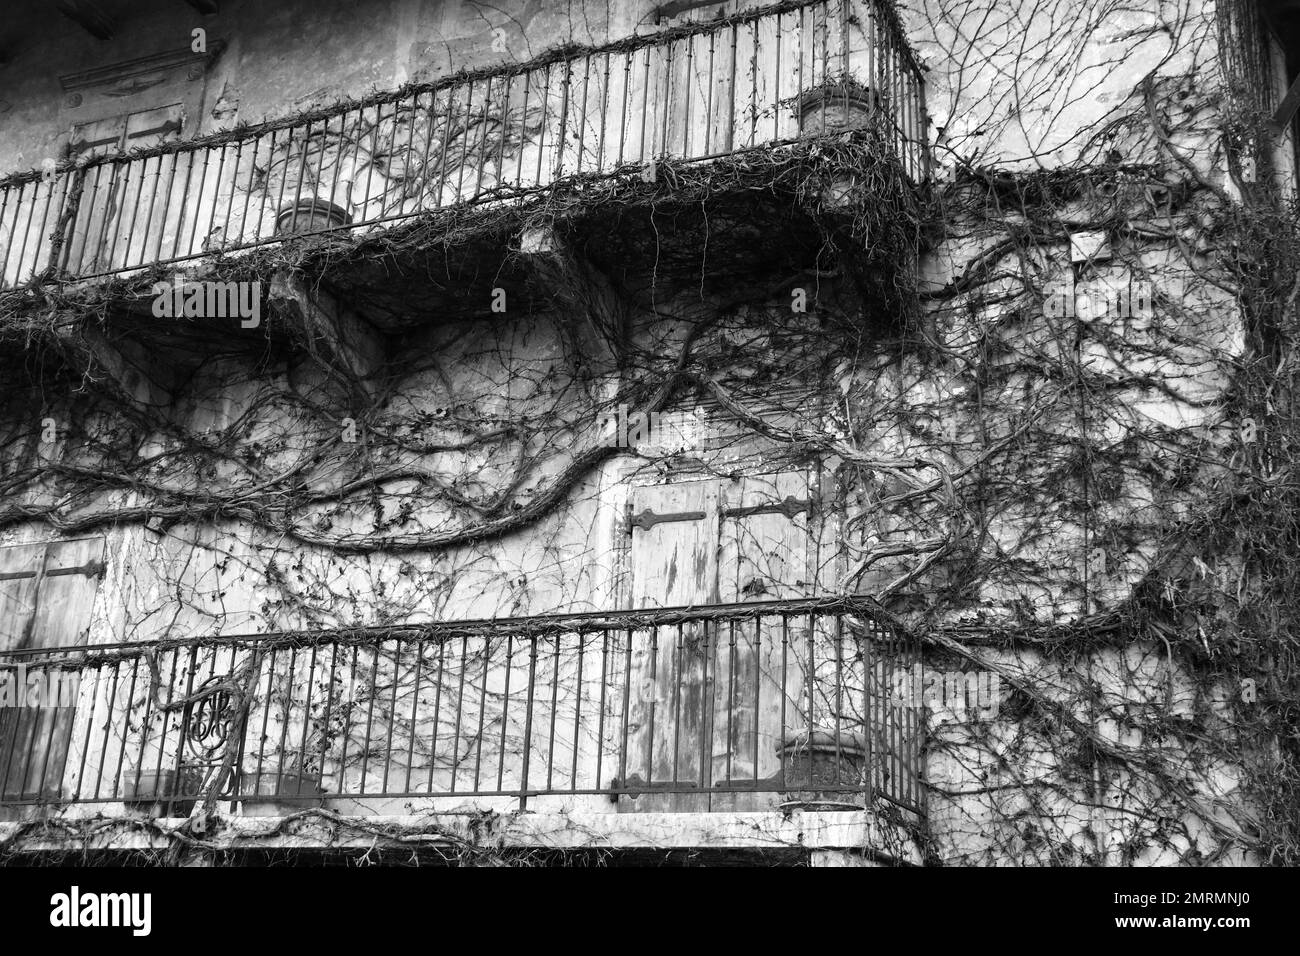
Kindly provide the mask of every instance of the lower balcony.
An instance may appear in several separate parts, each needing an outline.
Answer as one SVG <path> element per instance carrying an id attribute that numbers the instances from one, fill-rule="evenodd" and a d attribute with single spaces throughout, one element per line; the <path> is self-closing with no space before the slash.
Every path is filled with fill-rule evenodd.
<path id="1" fill-rule="evenodd" d="M 10 651 L 0 656 L 5 696 L 0 714 L 0 820 L 200 817 L 212 812 L 230 820 L 309 814 L 399 818 L 422 813 L 556 813 L 623 821 L 634 831 L 641 815 L 821 811 L 834 818 L 892 804 L 906 817 L 923 812 L 920 709 L 898 691 L 920 666 L 916 642 L 882 621 L 865 598 L 836 598 L 643 611 L 505 619 L 358 630 Z"/>

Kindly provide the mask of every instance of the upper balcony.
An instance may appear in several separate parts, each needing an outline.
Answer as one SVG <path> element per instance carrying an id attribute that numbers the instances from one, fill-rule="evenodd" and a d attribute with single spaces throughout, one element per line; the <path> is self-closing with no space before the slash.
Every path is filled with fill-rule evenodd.
<path id="1" fill-rule="evenodd" d="M 468 73 L 307 114 L 120 155 L 71 160 L 0 180 L 0 290 L 40 281 L 67 281 L 107 276 L 277 244 L 290 235 L 332 233 L 365 236 L 432 213 L 480 209 L 631 173 L 647 180 L 661 162 L 705 163 L 742 153 L 792 146 L 802 139 L 864 128 L 913 185 L 926 177 L 924 82 L 892 8 L 883 0 L 798 0 L 715 21 L 674 28 L 593 48 L 561 48 L 530 62 Z"/>

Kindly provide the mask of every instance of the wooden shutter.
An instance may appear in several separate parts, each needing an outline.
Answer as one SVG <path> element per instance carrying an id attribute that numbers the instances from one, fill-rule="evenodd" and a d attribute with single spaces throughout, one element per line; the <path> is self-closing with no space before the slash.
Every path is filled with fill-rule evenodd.
<path id="1" fill-rule="evenodd" d="M 781 724 L 780 645 L 755 633 L 753 621 L 734 628 L 722 621 L 659 629 L 657 643 L 649 633 L 636 634 L 631 677 L 634 697 L 626 774 L 648 784 L 699 789 L 700 793 L 638 797 L 631 809 L 683 811 L 736 808 L 737 795 L 707 794 L 716 782 L 753 780 L 774 774 L 778 769 L 775 747 Z M 631 499 L 631 607 L 639 608 L 706 605 L 805 596 L 810 592 L 807 475 L 794 473 L 729 481 L 717 479 L 635 488 Z"/>
<path id="2" fill-rule="evenodd" d="M 182 127 L 182 104 L 170 105 L 79 124 L 73 127 L 69 150 L 75 156 L 112 154 L 120 151 L 146 148 L 177 140 Z"/>
<path id="3" fill-rule="evenodd" d="M 68 151 L 74 156 L 97 156 L 110 154 L 120 151 L 123 147 L 127 117 L 123 115 L 74 125 Z"/>
<path id="4" fill-rule="evenodd" d="M 791 599 L 811 595 L 809 511 L 794 511 L 809 499 L 807 475 L 788 473 L 769 476 L 748 477 L 728 483 L 720 539 L 720 596 L 723 603 Z M 782 666 L 779 639 L 775 633 L 755 633 L 752 624 L 719 634 L 713 669 L 718 684 L 713 753 L 713 779 L 766 779 L 780 770 L 776 746 L 781 733 Z M 801 682 L 797 668 L 786 672 L 786 719 L 798 712 Z"/>
<path id="5" fill-rule="evenodd" d="M 733 145 L 732 100 L 736 66 L 730 31 L 725 30 L 676 39 L 669 44 L 647 48 L 647 55 L 652 57 L 652 88 L 647 108 L 654 131 L 654 154 L 677 158 L 702 156 L 730 151 Z M 737 0 L 712 1 L 705 3 L 678 2 L 662 5 L 657 24 L 663 29 L 704 22 L 735 14 L 743 4 Z"/>
<path id="6" fill-rule="evenodd" d="M 706 628 L 690 623 L 679 634 L 660 629 L 657 646 L 648 632 L 636 634 L 630 678 L 634 696 L 632 722 L 636 729 L 629 738 L 627 776 L 653 784 L 707 786 L 708 773 L 701 765 L 699 742 L 708 738 L 707 714 L 702 702 L 705 685 Z M 633 525 L 631 529 L 632 607 L 643 608 L 718 603 L 717 582 L 719 487 L 715 480 L 635 489 L 632 498 Z M 696 796 L 667 795 L 639 797 L 634 810 L 707 810 Z M 672 520 L 656 520 L 674 514 Z"/>
<path id="7" fill-rule="evenodd" d="M 67 244 L 68 266 L 78 272 L 99 272 L 142 261 L 147 250 L 168 253 L 175 242 L 163 243 L 170 224 L 174 230 L 182 197 L 165 195 L 170 183 L 176 190 L 176 163 L 186 164 L 175 154 L 150 159 L 111 163 L 87 169 L 85 190 L 73 232 L 77 238 Z M 82 124 L 73 128 L 69 149 L 73 156 L 100 155 L 153 147 L 179 139 L 183 124 L 181 103 L 166 106 Z"/>
<path id="8" fill-rule="evenodd" d="M 97 538 L 0 548 L 0 651 L 67 648 L 85 645 L 97 588 L 103 568 L 104 540 Z M 0 800 L 58 800 L 61 795 L 61 783 L 73 726 L 74 706 L 0 707 Z M 51 655 L 23 655 L 29 673 L 42 671 L 42 664 L 59 656 Z M 11 665 L 20 658 L 10 657 L 4 663 Z"/>

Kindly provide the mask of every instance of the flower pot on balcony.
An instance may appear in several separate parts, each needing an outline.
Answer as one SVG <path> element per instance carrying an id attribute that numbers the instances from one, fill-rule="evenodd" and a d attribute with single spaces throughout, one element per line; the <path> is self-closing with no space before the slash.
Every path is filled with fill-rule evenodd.
<path id="1" fill-rule="evenodd" d="M 783 772 L 782 799 L 788 801 L 854 803 L 858 795 L 849 791 L 824 790 L 819 788 L 865 788 L 867 751 L 865 738 L 858 734 L 821 729 L 812 729 L 786 735 L 775 747 Z"/>
<path id="2" fill-rule="evenodd" d="M 872 125 L 877 113 L 877 97 L 874 92 L 852 81 L 843 81 L 827 84 L 805 91 L 800 96 L 797 105 L 801 132 L 810 134 L 833 133 L 844 130 L 863 128 Z"/>
<path id="3" fill-rule="evenodd" d="M 123 802 L 130 811 L 149 817 L 188 817 L 192 811 L 201 788 L 201 777 L 191 772 L 168 769 L 160 771 L 125 771 L 122 781 Z"/>
<path id="4" fill-rule="evenodd" d="M 315 776 L 290 771 L 279 775 L 265 775 L 257 782 L 256 791 L 239 798 L 246 816 L 278 816 L 290 814 L 305 809 L 323 807 L 326 793 L 319 785 Z"/>
<path id="5" fill-rule="evenodd" d="M 282 207 L 277 216 L 276 225 L 276 235 L 281 236 L 316 233 L 352 223 L 352 217 L 346 209 L 339 205 L 317 196 L 308 196 Z"/>

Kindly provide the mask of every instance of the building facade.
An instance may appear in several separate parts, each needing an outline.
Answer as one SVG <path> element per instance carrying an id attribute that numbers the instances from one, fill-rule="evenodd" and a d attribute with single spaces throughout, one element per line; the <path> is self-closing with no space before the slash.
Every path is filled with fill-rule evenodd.
<path id="1" fill-rule="evenodd" d="M 1143 7 L 868 0 L 582 3 L 379 0 L 365 4 L 69 0 L 0 28 L 0 169 L 23 170 L 0 180 L 0 676 L 0 853 L 28 863 L 83 852 L 204 862 L 385 852 L 430 861 L 772 861 L 832 865 L 1268 863 L 1298 858 L 1291 379 L 1295 299 L 1293 13 L 1288 3 L 1174 1 Z"/>

